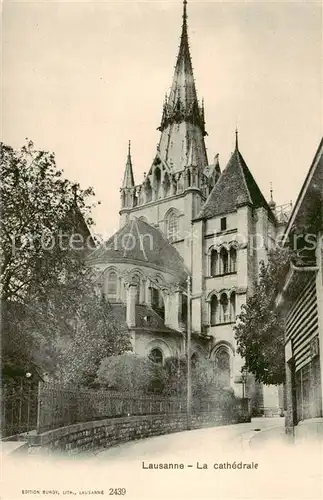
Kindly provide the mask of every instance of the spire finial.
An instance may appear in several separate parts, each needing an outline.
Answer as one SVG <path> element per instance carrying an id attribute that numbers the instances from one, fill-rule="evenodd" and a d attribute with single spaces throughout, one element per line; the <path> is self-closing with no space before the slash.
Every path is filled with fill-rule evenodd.
<path id="1" fill-rule="evenodd" d="M 128 157 L 131 157 L 131 140 L 129 140 L 128 143 Z"/>
<path id="2" fill-rule="evenodd" d="M 239 147 L 238 146 L 238 129 L 236 126 L 235 133 L 235 148 L 238 152 Z"/>
<path id="3" fill-rule="evenodd" d="M 183 3 L 183 18 L 184 22 L 187 21 L 187 0 L 184 0 Z"/>
<path id="4" fill-rule="evenodd" d="M 276 204 L 273 198 L 273 186 L 271 181 L 270 184 L 270 198 L 269 207 L 274 211 L 276 207 Z"/>

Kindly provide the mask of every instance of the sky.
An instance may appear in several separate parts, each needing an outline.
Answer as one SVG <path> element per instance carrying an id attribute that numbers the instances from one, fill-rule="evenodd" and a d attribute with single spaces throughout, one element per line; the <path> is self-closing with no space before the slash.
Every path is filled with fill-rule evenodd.
<path id="1" fill-rule="evenodd" d="M 83 188 L 92 186 L 101 204 L 94 211 L 95 231 L 107 237 L 119 228 L 120 188 L 126 160 L 128 140 L 131 140 L 135 182 L 139 184 L 150 167 L 156 152 L 164 95 L 170 88 L 178 49 L 182 18 L 182 1 L 32 1 L 18 1 L 5 0 L 3 5 L 2 46 L 2 112 L 1 137 L 4 142 L 18 149 L 28 138 L 34 141 L 36 149 L 54 150 L 58 166 L 70 180 L 79 182 Z M 238 126 L 240 151 L 264 194 L 268 198 L 271 181 L 277 205 L 295 201 L 322 136 L 323 113 L 322 28 L 322 3 L 307 1 L 243 1 L 237 2 L 188 0 L 188 20 L 191 54 L 199 99 L 204 98 L 207 132 L 206 144 L 210 163 L 217 152 L 220 156 L 220 167 L 225 168 L 234 147 L 234 129 Z"/>

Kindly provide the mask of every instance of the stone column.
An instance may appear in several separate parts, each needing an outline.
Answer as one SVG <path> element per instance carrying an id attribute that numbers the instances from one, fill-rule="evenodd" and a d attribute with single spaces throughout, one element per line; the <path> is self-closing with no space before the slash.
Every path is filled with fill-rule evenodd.
<path id="1" fill-rule="evenodd" d="M 140 288 L 140 303 L 146 303 L 146 299 L 147 291 L 146 284 L 147 280 L 143 279 Z"/>
<path id="2" fill-rule="evenodd" d="M 174 294 L 174 300 L 170 301 L 170 306 L 172 310 L 170 315 L 171 317 L 171 323 L 173 328 L 179 330 L 180 328 L 180 322 L 182 307 L 182 292 L 180 289 L 176 289 L 175 293 Z"/>
<path id="3" fill-rule="evenodd" d="M 137 288 L 136 284 L 132 283 L 131 282 L 128 286 L 127 291 L 126 314 L 126 318 L 127 324 L 129 328 L 137 326 L 136 325 L 136 319 L 135 312 L 136 302 Z"/>
<path id="4" fill-rule="evenodd" d="M 151 307 L 152 301 L 152 288 L 148 279 L 147 281 L 147 285 L 148 285 L 146 289 L 146 304 Z"/>
<path id="5" fill-rule="evenodd" d="M 164 296 L 165 315 L 165 320 L 164 322 L 166 326 L 171 327 L 172 325 L 171 302 L 169 293 L 165 293 Z"/>

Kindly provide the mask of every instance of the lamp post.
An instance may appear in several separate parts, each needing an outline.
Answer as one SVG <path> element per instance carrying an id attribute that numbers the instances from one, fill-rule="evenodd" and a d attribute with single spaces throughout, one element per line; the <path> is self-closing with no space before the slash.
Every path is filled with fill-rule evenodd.
<path id="1" fill-rule="evenodd" d="M 30 418 L 30 408 L 31 402 L 30 387 L 28 387 L 28 397 L 27 416 L 27 440 L 29 445 L 29 435 L 30 428 L 29 430 Z M 33 373 L 27 372 L 25 374 L 26 379 L 29 380 L 31 379 Z"/>
<path id="2" fill-rule="evenodd" d="M 187 429 L 190 430 L 191 428 L 191 278 L 190 275 L 187 279 L 187 334 L 186 345 L 187 367 Z"/>

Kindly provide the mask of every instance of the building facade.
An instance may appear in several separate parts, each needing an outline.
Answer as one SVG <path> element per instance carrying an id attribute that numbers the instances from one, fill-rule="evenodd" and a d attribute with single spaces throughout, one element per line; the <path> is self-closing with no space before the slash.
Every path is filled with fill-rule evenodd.
<path id="1" fill-rule="evenodd" d="M 191 279 L 192 339 L 192 355 L 208 356 L 223 370 L 223 386 L 232 388 L 237 395 L 250 397 L 255 408 L 268 406 L 278 410 L 278 388 L 264 388 L 256 384 L 250 375 L 246 380 L 240 375 L 243 361 L 237 354 L 233 326 L 248 295 L 252 293 L 258 276 L 259 262 L 267 259 L 267 251 L 284 227 L 275 215 L 276 207 L 272 200 L 268 204 L 240 153 L 237 131 L 234 150 L 225 169 L 221 172 L 218 155 L 209 163 L 205 144 L 206 128 L 204 117 L 204 104 L 198 100 L 189 50 L 187 20 L 187 2 L 184 0 L 183 17 L 180 44 L 170 94 L 165 98 L 160 126 L 160 139 L 151 165 L 141 182 L 136 184 L 133 171 L 130 142 L 121 190 L 120 229 L 104 247 L 91 254 L 90 261 L 101 274 L 101 281 L 107 297 L 119 312 L 132 335 L 135 352 L 141 355 L 150 355 L 161 362 L 166 356 L 184 354 L 185 348 L 187 302 L 187 277 Z"/>
<path id="2" fill-rule="evenodd" d="M 300 193 L 285 232 L 283 242 L 296 252 L 286 270 L 285 277 L 280 293 L 277 299 L 277 306 L 283 318 L 285 325 L 285 350 L 286 372 L 287 404 L 286 429 L 288 433 L 293 434 L 299 440 L 318 437 L 323 438 L 323 423 L 322 404 L 323 388 L 322 384 L 323 370 L 323 358 L 322 354 L 323 344 L 323 192 L 323 140 L 322 140 Z"/>

